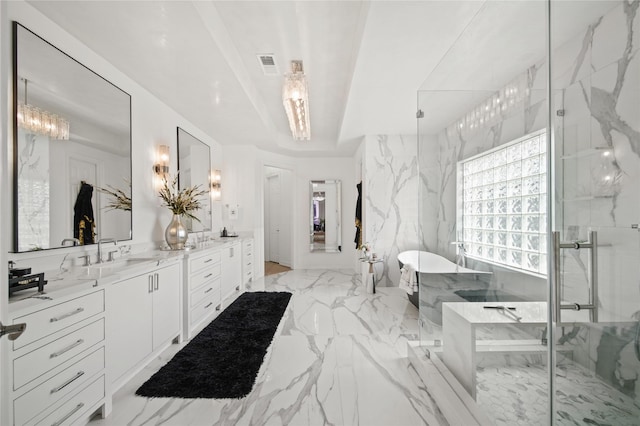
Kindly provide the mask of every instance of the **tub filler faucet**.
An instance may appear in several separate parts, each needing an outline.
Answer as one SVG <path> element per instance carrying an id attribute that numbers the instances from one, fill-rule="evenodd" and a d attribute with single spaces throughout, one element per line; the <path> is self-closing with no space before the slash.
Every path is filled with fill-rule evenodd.
<path id="1" fill-rule="evenodd" d="M 455 241 L 450 243 L 451 245 L 455 245 L 457 249 L 456 252 L 456 264 L 457 266 L 465 268 L 466 266 L 466 257 L 465 259 L 466 251 L 463 241 Z"/>

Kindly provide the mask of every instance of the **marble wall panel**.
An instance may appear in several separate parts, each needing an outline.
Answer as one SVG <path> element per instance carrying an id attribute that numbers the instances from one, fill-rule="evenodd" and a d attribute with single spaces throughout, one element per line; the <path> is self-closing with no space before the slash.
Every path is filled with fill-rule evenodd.
<path id="1" fill-rule="evenodd" d="M 559 170 L 563 173 L 558 181 L 561 195 L 557 219 L 567 238 L 586 238 L 589 230 L 598 230 L 598 286 L 599 324 L 576 327 L 562 336 L 565 344 L 574 346 L 574 359 L 623 392 L 640 400 L 637 392 L 640 363 L 636 356 L 629 356 L 640 314 L 640 269 L 637 264 L 640 253 L 640 234 L 630 226 L 640 220 L 640 196 L 637 185 L 640 169 L 640 71 L 638 63 L 638 1 L 625 1 L 594 22 L 580 35 L 554 51 L 560 62 L 567 58 L 580 58 L 562 73 L 580 78 L 557 78 L 556 83 L 564 96 L 562 106 L 566 114 L 555 121 L 557 140 L 566 153 L 574 153 L 576 158 L 559 162 Z M 590 283 L 588 253 L 564 253 L 563 300 L 580 302 L 586 300 Z M 594 147 L 610 147 L 609 155 Z M 590 45 L 591 55 L 584 54 Z"/>
<path id="2" fill-rule="evenodd" d="M 364 154 L 363 205 L 365 221 L 363 241 L 370 243 L 378 257 L 384 258 L 384 266 L 376 268 L 376 278 L 379 286 L 394 286 L 398 284 L 400 275 L 397 259 L 398 252 L 418 248 L 419 232 L 418 211 L 419 207 L 417 141 L 415 136 L 380 135 L 365 138 Z"/>

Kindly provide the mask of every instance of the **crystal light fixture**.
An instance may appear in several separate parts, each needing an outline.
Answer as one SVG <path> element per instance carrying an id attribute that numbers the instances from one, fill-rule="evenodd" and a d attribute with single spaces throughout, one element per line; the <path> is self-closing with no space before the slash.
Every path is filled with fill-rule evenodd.
<path id="1" fill-rule="evenodd" d="M 54 139 L 65 140 L 69 140 L 69 121 L 57 115 L 29 104 L 27 101 L 27 89 L 28 83 L 27 79 L 23 79 L 25 90 L 24 102 L 19 102 L 18 107 L 17 116 L 18 126 L 33 134 L 39 134 L 47 136 Z"/>
<path id="2" fill-rule="evenodd" d="M 285 80 L 283 88 L 283 102 L 292 134 L 294 139 L 299 140 L 310 140 L 310 125 L 309 112 L 308 89 L 306 78 L 304 74 L 302 61 L 296 60 L 291 61 L 291 73 L 285 75 Z"/>

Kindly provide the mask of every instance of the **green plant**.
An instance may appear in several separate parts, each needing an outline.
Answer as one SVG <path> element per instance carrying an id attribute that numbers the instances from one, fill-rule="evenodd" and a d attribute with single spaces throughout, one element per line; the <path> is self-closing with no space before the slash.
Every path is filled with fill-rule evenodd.
<path id="1" fill-rule="evenodd" d="M 163 186 L 159 191 L 159 197 L 163 200 L 163 205 L 169 208 L 173 214 L 179 215 L 183 215 L 196 220 L 201 221 L 191 213 L 202 208 L 201 197 L 208 194 L 208 192 L 200 189 L 200 185 L 189 186 L 181 190 L 177 190 L 178 174 L 169 182 L 165 176 L 162 180 Z"/>

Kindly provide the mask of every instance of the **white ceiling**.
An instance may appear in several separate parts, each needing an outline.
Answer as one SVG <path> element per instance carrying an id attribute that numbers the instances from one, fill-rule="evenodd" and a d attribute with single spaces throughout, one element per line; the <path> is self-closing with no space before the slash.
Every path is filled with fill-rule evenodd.
<path id="1" fill-rule="evenodd" d="M 440 63 L 457 39 L 468 33 L 466 29 L 491 1 L 395 1 L 391 0 L 369 1 L 60 1 L 28 1 L 48 17 L 222 144 L 253 144 L 263 149 L 293 155 L 336 156 L 352 154 L 362 136 L 370 134 L 416 134 L 417 92 L 435 69 L 445 70 L 450 79 L 457 71 L 467 78 L 469 67 L 460 62 L 453 71 Z M 301 142 L 292 140 L 281 99 L 283 76 L 293 59 L 302 59 L 310 90 L 311 142 Z M 280 76 L 264 76 L 256 55 L 274 53 Z M 475 57 L 474 67 L 497 70 L 492 58 Z M 519 72 L 530 65 L 532 58 L 524 45 L 524 51 L 517 59 L 523 64 Z M 531 50 L 544 43 L 544 35 L 529 18 L 529 29 L 541 37 L 541 43 L 531 43 Z M 480 53 L 488 49 L 491 37 L 477 39 Z M 508 70 L 492 73 L 508 82 L 515 75 Z M 514 47 L 509 34 L 493 32 Z M 503 20 L 498 28 L 504 32 L 510 28 L 509 21 Z"/>

